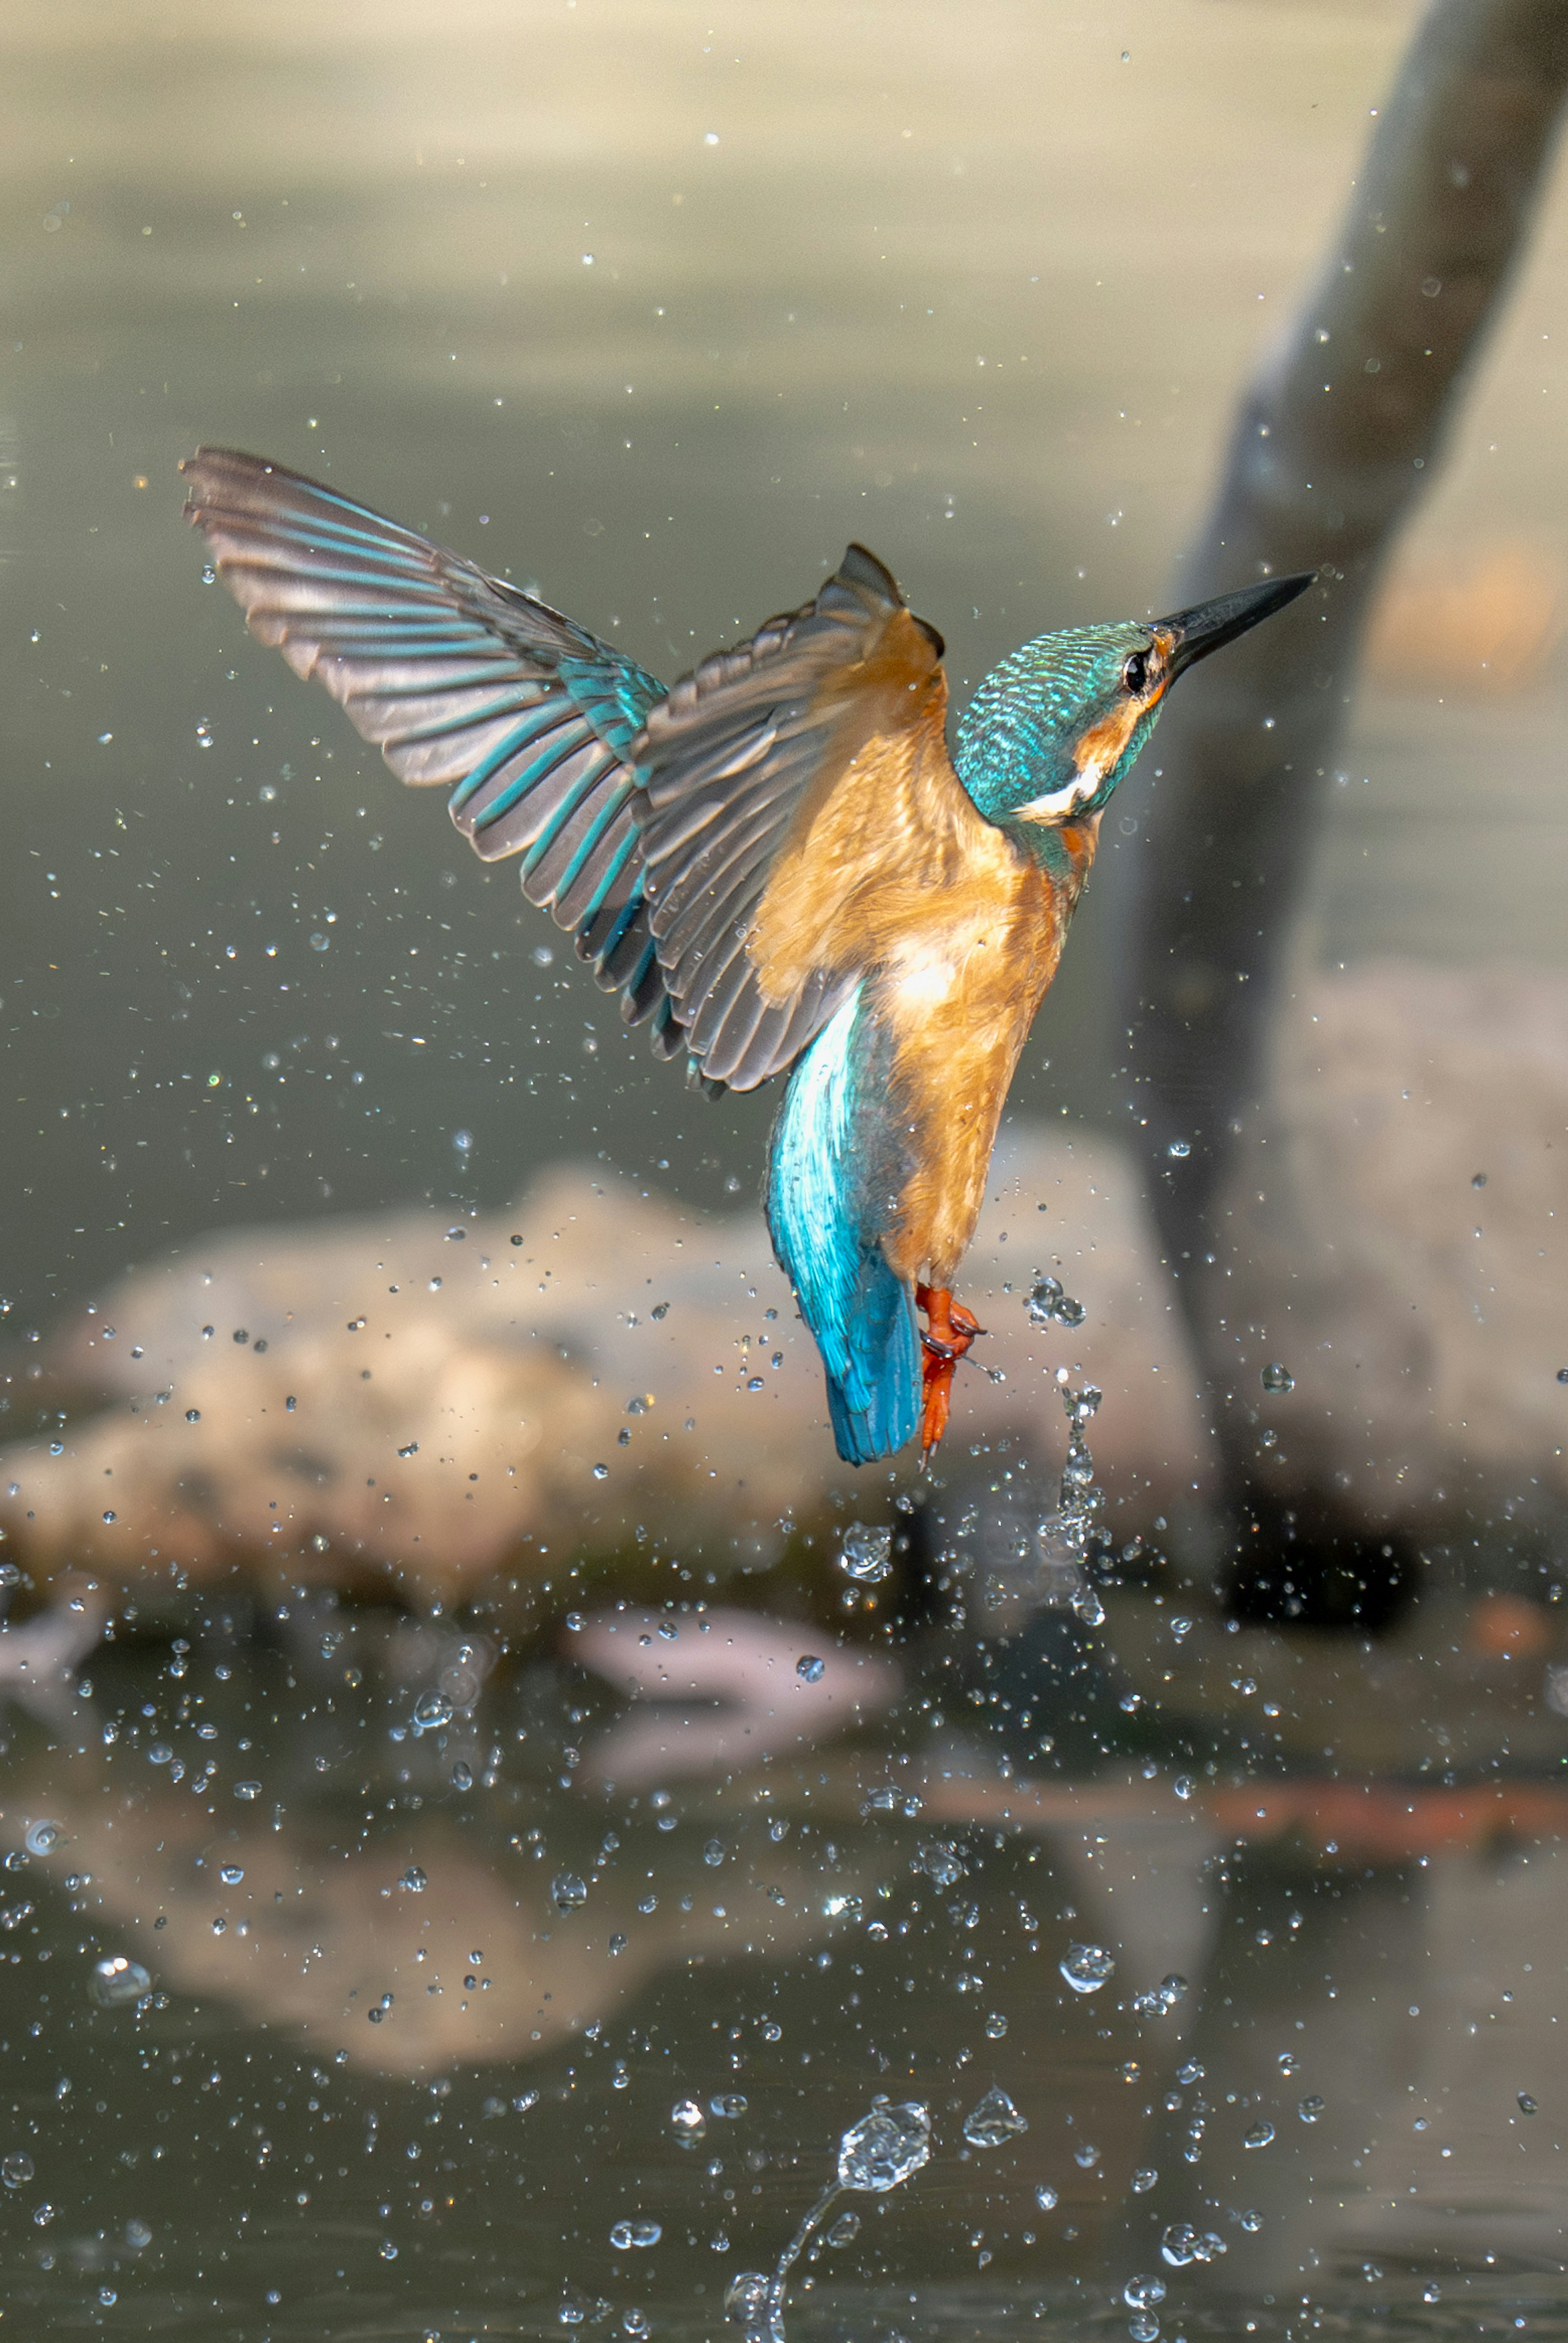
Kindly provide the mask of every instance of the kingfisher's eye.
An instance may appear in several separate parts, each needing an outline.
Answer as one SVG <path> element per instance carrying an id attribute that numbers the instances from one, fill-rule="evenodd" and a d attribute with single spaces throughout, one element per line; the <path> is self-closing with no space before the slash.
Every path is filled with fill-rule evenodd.
<path id="1" fill-rule="evenodd" d="M 1146 688 L 1147 654 L 1141 651 L 1131 656 L 1126 662 L 1122 673 L 1122 681 L 1129 693 L 1134 696 L 1141 696 Z"/>

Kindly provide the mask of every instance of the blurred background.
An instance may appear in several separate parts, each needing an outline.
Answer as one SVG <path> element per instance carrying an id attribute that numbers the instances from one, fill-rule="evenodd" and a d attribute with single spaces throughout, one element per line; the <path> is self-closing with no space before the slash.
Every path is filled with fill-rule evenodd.
<path id="1" fill-rule="evenodd" d="M 204 437 L 258 450 L 327 478 L 547 596 L 665 676 L 809 595 L 851 535 L 864 537 L 948 638 L 955 693 L 1030 633 L 1157 608 L 1214 478 L 1238 387 L 1287 319 L 1343 206 L 1413 17 L 1407 6 L 1214 0 L 1031 7 L 566 5 L 36 5 L 15 0 L 4 24 L 4 692 L 8 785 L 6 1294 L 30 1326 L 154 1250 L 207 1228 L 417 1200 L 499 1205 L 551 1156 L 598 1152 L 705 1205 L 755 1189 L 770 1097 L 700 1109 L 658 1072 L 518 897 L 511 869 L 477 870 L 436 802 L 399 789 L 320 699 L 252 646 L 179 520 L 178 458 Z M 1553 190 L 1434 492 L 1406 545 L 1346 755 L 1312 901 L 1313 956 L 1326 966 L 1374 953 L 1561 966 L 1565 840 L 1557 779 L 1564 446 L 1561 314 L 1568 214 Z M 1019 1112 L 1101 1121 L 1118 1113 L 1094 888 L 1015 1094 Z M 1496 649 L 1457 672 L 1479 608 Z"/>
<path id="2" fill-rule="evenodd" d="M 1128 1117 L 1109 867 L 1097 873 L 1023 1065 L 971 1275 L 1007 1384 L 971 1380 L 930 1502 L 834 1465 L 813 1366 L 755 1214 L 771 1096 L 705 1103 L 650 1061 L 546 920 L 245 630 L 180 518 L 179 458 L 210 439 L 321 476 L 564 608 L 665 679 L 799 601 L 862 538 L 947 639 L 955 697 L 1023 638 L 1097 617 L 1157 614 L 1216 486 L 1237 399 L 1321 272 L 1418 16 L 1402 0 L 967 0 L 963 7 L 819 0 L 11 0 L 0 17 L 0 737 L 5 740 L 3 1246 L 5 1719 L 0 2255 L 33 2331 L 275 2338 L 718 2334 L 736 2273 L 772 2268 L 874 2092 L 930 2101 L 937 2152 L 791 2293 L 789 2333 L 888 2342 L 1060 2327 L 1134 2335 L 1563 2331 L 1561 1833 L 1568 1825 L 1562 1151 L 1568 1149 L 1566 195 L 1553 173 L 1423 503 L 1395 548 L 1292 914 L 1292 970 L 1255 1141 L 1289 1154 L 1292 1204 L 1244 1159 L 1231 1206 L 1256 1473 L 1352 1519 L 1354 1541 L 1237 1581 L 1207 1410 Z M 1063 1455 L 1058 1366 L 1104 1388 L 1090 1435 L 1109 1502 L 1102 1593 L 1041 1585 L 1034 1537 Z M 1138 853 L 1153 773 L 1141 767 L 1107 820 L 1103 858 Z M 1025 1312 L 1041 1268 L 1088 1305 L 1081 1339 Z M 892 1532 L 887 1581 L 844 1573 L 852 1513 Z"/>

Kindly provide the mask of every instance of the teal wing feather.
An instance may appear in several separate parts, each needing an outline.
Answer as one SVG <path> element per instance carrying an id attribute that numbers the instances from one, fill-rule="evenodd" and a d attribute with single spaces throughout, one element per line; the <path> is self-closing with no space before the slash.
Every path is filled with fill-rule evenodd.
<path id="1" fill-rule="evenodd" d="M 829 788 L 867 738 L 886 720 L 905 721 L 910 676 L 927 675 L 942 654 L 941 638 L 911 615 L 890 572 L 865 548 L 851 544 L 838 571 L 802 609 L 769 620 L 750 640 L 705 660 L 652 709 L 630 752 L 644 792 L 633 808 L 641 833 L 653 939 L 687 1048 L 707 1082 L 749 1090 L 791 1063 L 833 1017 L 857 979 L 817 970 L 783 1002 L 765 1000 L 746 946 L 772 867 L 807 792 Z"/>
<path id="2" fill-rule="evenodd" d="M 664 694 L 659 681 L 549 607 L 323 485 L 246 454 L 206 447 L 182 468 L 189 485 L 186 516 L 204 532 L 215 568 L 239 602 L 253 634 L 281 650 L 297 673 L 319 679 L 406 784 L 448 787 L 451 819 L 485 860 L 520 855 L 522 890 L 568 931 L 630 1024 L 652 1019 L 657 1045 L 672 1055 L 683 1033 L 651 931 L 630 747 Z"/>

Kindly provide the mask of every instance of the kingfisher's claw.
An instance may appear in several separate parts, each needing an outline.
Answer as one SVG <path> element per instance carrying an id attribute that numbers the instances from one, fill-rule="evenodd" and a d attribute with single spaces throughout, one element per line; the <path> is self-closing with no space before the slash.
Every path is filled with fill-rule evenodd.
<path id="1" fill-rule="evenodd" d="M 985 1332 L 970 1311 L 953 1302 L 950 1290 L 916 1286 L 916 1305 L 927 1313 L 928 1325 L 921 1337 L 924 1349 L 921 1440 L 922 1463 L 926 1462 L 943 1436 L 948 1422 L 953 1374 L 958 1362 L 968 1353 L 976 1337 Z"/>

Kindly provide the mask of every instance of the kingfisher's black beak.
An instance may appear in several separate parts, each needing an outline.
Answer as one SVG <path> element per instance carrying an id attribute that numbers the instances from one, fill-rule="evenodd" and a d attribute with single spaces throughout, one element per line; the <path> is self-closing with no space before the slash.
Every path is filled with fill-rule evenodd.
<path id="1" fill-rule="evenodd" d="M 1183 670 L 1233 640 L 1298 598 L 1315 580 L 1315 571 L 1271 578 L 1189 608 L 1156 622 L 1158 631 L 1175 636 L 1175 646 L 1168 661 L 1168 680 L 1173 681 Z"/>

